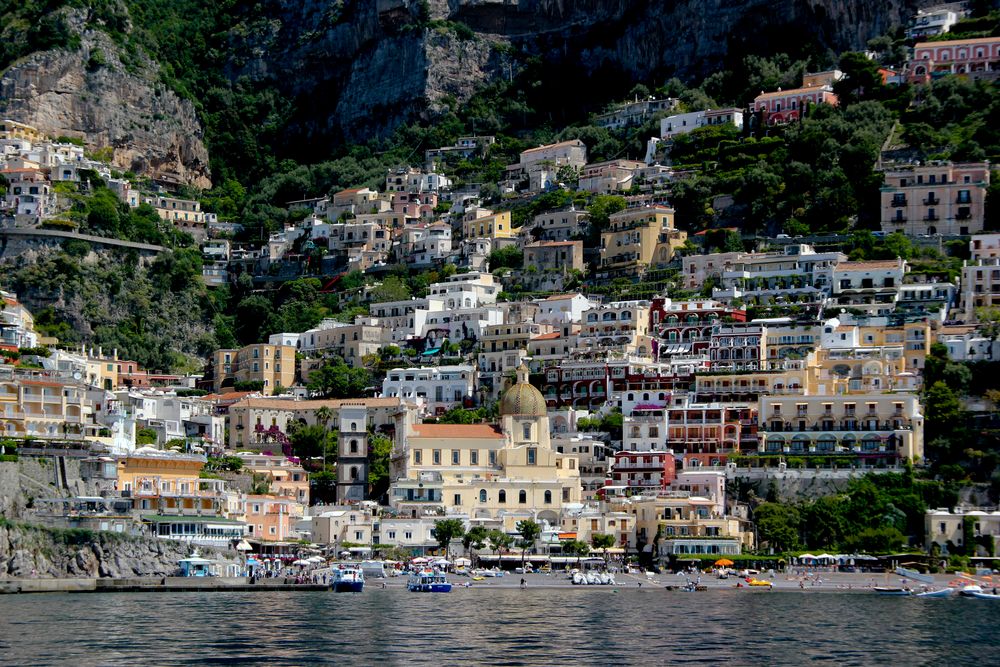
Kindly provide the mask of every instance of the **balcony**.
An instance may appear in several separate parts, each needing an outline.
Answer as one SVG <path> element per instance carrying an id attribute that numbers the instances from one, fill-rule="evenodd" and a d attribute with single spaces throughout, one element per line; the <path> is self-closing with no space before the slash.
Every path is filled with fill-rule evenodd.
<path id="1" fill-rule="evenodd" d="M 924 216 L 923 220 L 927 222 L 933 222 L 940 221 L 941 218 L 935 214 L 929 214 L 925 216 Z"/>
<path id="2" fill-rule="evenodd" d="M 907 207 L 907 201 L 905 197 L 901 198 L 894 198 L 891 203 L 891 206 L 895 208 L 903 207 Z"/>
<path id="3" fill-rule="evenodd" d="M 907 222 L 907 216 L 897 216 L 893 218 L 892 217 L 891 222 L 897 224 L 903 224 Z"/>
<path id="4" fill-rule="evenodd" d="M 937 205 L 941 203 L 941 200 L 935 196 L 930 196 L 922 200 L 924 205 Z"/>

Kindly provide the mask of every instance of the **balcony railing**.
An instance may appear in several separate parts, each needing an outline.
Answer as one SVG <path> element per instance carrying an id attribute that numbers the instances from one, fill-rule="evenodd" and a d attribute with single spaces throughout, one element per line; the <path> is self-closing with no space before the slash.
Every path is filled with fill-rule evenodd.
<path id="1" fill-rule="evenodd" d="M 937 205 L 941 203 L 941 201 L 938 197 L 931 196 L 923 199 L 923 204 L 928 205 Z"/>

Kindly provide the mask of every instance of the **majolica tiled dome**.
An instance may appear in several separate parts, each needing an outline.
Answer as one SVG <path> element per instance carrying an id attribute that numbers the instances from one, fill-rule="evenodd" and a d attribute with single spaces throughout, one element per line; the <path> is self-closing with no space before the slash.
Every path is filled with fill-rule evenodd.
<path id="1" fill-rule="evenodd" d="M 505 392 L 501 399 L 499 410 L 502 416 L 545 416 L 547 412 L 546 402 L 541 392 L 528 382 L 528 368 L 522 363 L 517 372 L 517 382 Z"/>

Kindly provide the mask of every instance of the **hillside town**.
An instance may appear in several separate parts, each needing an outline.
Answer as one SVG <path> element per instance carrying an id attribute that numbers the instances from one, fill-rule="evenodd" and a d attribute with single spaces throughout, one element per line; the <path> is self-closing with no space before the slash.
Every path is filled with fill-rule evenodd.
<path id="1" fill-rule="evenodd" d="M 449 556 L 437 533 L 442 520 L 459 520 L 463 533 L 500 534 L 478 557 L 497 566 L 524 560 L 510 545 L 520 540 L 536 564 L 604 543 L 604 555 L 666 569 L 693 559 L 781 555 L 787 549 L 760 531 L 754 508 L 765 493 L 779 499 L 869 476 L 913 473 L 927 464 L 929 366 L 1000 360 L 1000 233 L 986 227 L 991 165 L 988 161 L 912 160 L 886 149 L 878 160 L 880 221 L 865 238 L 890 252 L 878 258 L 855 252 L 857 234 L 797 234 L 796 230 L 720 228 L 696 231 L 671 202 L 696 167 L 670 159 L 677 140 L 702 128 L 726 126 L 765 143 L 770 128 L 793 125 L 822 105 L 838 105 L 834 88 L 843 71 L 806 72 L 799 88 L 763 91 L 740 108 L 689 110 L 677 99 L 652 96 L 619 104 L 594 118 L 597 127 L 627 128 L 658 120 L 659 134 L 647 139 L 645 158 L 591 161 L 585 141 L 574 139 L 528 148 L 493 183 L 466 182 L 455 165 L 490 155 L 496 136 L 465 136 L 387 171 L 380 188 L 359 185 L 284 203 L 295 219 L 262 239 L 246 239 L 238 219 L 222 219 L 173 184 L 137 178 L 68 137 L 49 137 L 23 122 L 0 120 L 3 240 L 45 244 L 94 237 L 72 213 L 79 198 L 107 188 L 129 209 L 153 210 L 163 227 L 200 252 L 203 284 L 214 291 L 242 283 L 255 293 L 275 292 L 305 280 L 344 308 L 306 329 L 273 332 L 243 346 L 212 350 L 199 373 L 149 368 L 111 348 L 67 344 L 40 330 L 18 294 L 4 290 L 0 322 L 0 447 L 23 479 L 21 497 L 5 500 L 28 520 L 53 527 L 107 531 L 226 549 L 243 542 L 275 563 L 293 562 L 307 543 L 334 555 Z M 905 68 L 878 70 L 887 86 L 954 76 L 992 81 L 1000 64 L 1000 36 L 916 43 Z M 1000 545 L 1000 511 L 965 503 L 926 510 L 924 537 L 899 545 L 939 557 L 957 552 L 989 560 Z M 959 19 L 952 10 L 918 15 L 910 29 L 915 40 L 943 33 Z M 944 256 L 946 247 L 962 258 L 957 272 L 928 270 L 923 251 Z M 399 287 L 417 276 L 429 276 L 420 292 Z M 975 517 L 975 545 L 965 545 L 969 517 Z M 165 247 L 135 242 L 151 258 Z M 891 253 L 903 244 L 918 250 L 908 256 Z M 716 196 L 714 211 L 735 205 Z M 991 415 L 996 406 L 966 408 Z"/>

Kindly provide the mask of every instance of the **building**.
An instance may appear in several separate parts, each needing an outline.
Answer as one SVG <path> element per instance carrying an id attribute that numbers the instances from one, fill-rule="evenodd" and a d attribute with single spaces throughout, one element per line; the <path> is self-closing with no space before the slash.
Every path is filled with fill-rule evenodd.
<path id="1" fill-rule="evenodd" d="M 581 492 L 579 471 L 576 457 L 554 451 L 551 446 L 549 421 L 544 398 L 528 381 L 528 370 L 523 364 L 517 371 L 517 382 L 503 394 L 500 404 L 501 423 L 499 427 L 491 425 L 412 424 L 400 429 L 393 460 L 394 479 L 389 502 L 398 510 L 416 517 L 437 506 L 450 513 L 468 516 L 472 522 L 514 531 L 517 521 L 527 518 L 557 526 L 564 504 L 579 503 Z"/>
<path id="2" fill-rule="evenodd" d="M 936 548 L 942 557 L 954 553 L 972 553 L 977 556 L 992 556 L 997 553 L 1000 546 L 1000 511 L 958 508 L 951 510 L 941 508 L 925 512 L 925 547 L 928 552 L 933 552 Z M 975 545 L 966 544 L 966 540 L 970 533 Z"/>
<path id="3" fill-rule="evenodd" d="M 186 231 L 199 238 L 205 237 L 206 231 L 206 218 L 199 201 L 160 196 L 145 198 L 144 202 L 152 206 L 161 219 L 169 221 L 177 228 Z"/>
<path id="4" fill-rule="evenodd" d="M 883 185 L 880 190 L 882 231 L 886 233 L 900 232 L 912 236 L 941 234 L 947 236 L 978 234 L 983 231 L 986 193 L 990 183 L 990 163 L 966 163 L 934 162 L 925 165 L 898 167 L 886 170 Z"/>
<path id="5" fill-rule="evenodd" d="M 965 74 L 975 77 L 996 71 L 1000 66 L 1000 37 L 983 37 L 979 38 L 944 41 L 922 42 L 916 43 L 913 48 L 913 57 L 907 65 L 910 82 L 924 82 L 934 77 L 951 74 Z"/>
<path id="6" fill-rule="evenodd" d="M 660 124 L 660 138 L 664 140 L 671 140 L 680 134 L 684 134 L 700 127 L 729 124 L 739 130 L 743 130 L 744 118 L 743 110 L 735 108 L 724 108 L 726 109 L 706 110 L 674 115 L 661 119 Z"/>
<path id="7" fill-rule="evenodd" d="M 278 497 L 291 499 L 305 506 L 310 504 L 310 494 L 309 475 L 301 466 L 293 462 L 285 456 L 261 454 L 248 452 L 240 452 L 236 454 L 243 460 L 243 470 L 251 473 L 265 476 L 270 485 L 270 493 Z"/>
<path id="8" fill-rule="evenodd" d="M 950 28 L 960 19 L 963 13 L 955 10 L 954 6 L 943 6 L 924 9 L 919 9 L 908 25 L 906 32 L 907 38 L 913 40 L 925 39 L 949 32 Z"/>
<path id="9" fill-rule="evenodd" d="M 594 124 L 600 127 L 605 127 L 611 129 L 620 129 L 643 124 L 656 114 L 674 110 L 680 101 L 675 98 L 665 98 L 659 99 L 651 98 L 616 105 L 613 110 L 597 115 L 594 119 Z"/>
<path id="10" fill-rule="evenodd" d="M 441 414 L 454 407 L 460 407 L 472 401 L 475 387 L 476 371 L 471 365 L 442 366 L 394 369 L 388 372 L 382 384 L 382 397 L 396 397 L 417 405 L 424 411 L 432 415 Z"/>
<path id="11" fill-rule="evenodd" d="M 598 194 L 614 194 L 629 190 L 633 187 L 635 173 L 646 166 L 644 162 L 620 159 L 585 165 L 580 171 L 577 189 Z"/>
<path id="12" fill-rule="evenodd" d="M 583 246 L 583 241 L 538 241 L 525 245 L 523 249 L 523 268 L 527 271 L 533 268 L 539 272 L 553 272 L 565 274 L 572 270 L 581 271 L 585 270 Z"/>
<path id="13" fill-rule="evenodd" d="M 763 362 L 767 359 L 766 346 L 766 337 L 767 329 L 765 325 L 757 322 L 741 323 L 726 323 L 716 322 L 712 328 L 709 349 L 710 367 L 712 371 L 755 371 L 763 369 Z"/>
<path id="14" fill-rule="evenodd" d="M 898 258 L 894 260 L 878 260 L 859 262 L 841 262 L 833 270 L 833 283 L 832 296 L 829 304 L 851 309 L 862 310 L 871 315 L 888 315 L 895 310 L 900 291 L 907 268 L 905 260 Z"/>
<path id="15" fill-rule="evenodd" d="M 756 97 L 751 107 L 751 111 L 761 114 L 763 121 L 770 125 L 782 124 L 798 120 L 806 114 L 810 106 L 821 104 L 837 105 L 838 100 L 832 89 L 832 84 L 820 83 L 813 79 L 814 85 L 808 85 L 810 81 L 806 79 L 801 88 L 762 93 Z"/>
<path id="16" fill-rule="evenodd" d="M 871 462 L 894 463 L 901 460 L 919 461 L 923 456 L 923 416 L 915 394 L 869 394 L 801 396 L 762 396 L 759 401 L 759 426 L 760 452 L 765 453 L 783 453 L 799 456 L 809 454 L 835 455 L 840 454 Z"/>
<path id="17" fill-rule="evenodd" d="M 619 301 L 599 305 L 584 312 L 578 343 L 579 349 L 602 350 L 615 350 L 644 357 L 652 357 L 652 342 L 649 335 L 649 301 Z"/>
<path id="18" fill-rule="evenodd" d="M 295 384 L 296 370 L 296 349 L 292 346 L 265 344 L 253 344 L 239 349 L 221 350 L 216 351 L 213 356 L 214 390 L 218 392 L 224 387 L 233 387 L 236 383 L 251 382 L 260 382 L 264 390 L 270 393 L 277 387 L 290 387 Z"/>
<path id="19" fill-rule="evenodd" d="M 601 233 L 600 264 L 600 273 L 610 276 L 639 276 L 652 266 L 664 266 L 672 260 L 675 251 L 685 243 L 687 234 L 674 228 L 674 209 L 659 206 L 629 209 L 611 215 L 608 228 Z"/>
<path id="20" fill-rule="evenodd" d="M 368 414 L 366 405 L 362 402 L 345 402 L 340 407 L 337 418 L 339 436 L 337 466 L 337 500 L 344 504 L 365 501 L 368 495 L 369 463 L 368 450 Z"/>
<path id="21" fill-rule="evenodd" d="M 302 505 L 293 499 L 271 495 L 261 495 L 249 494 L 246 498 L 246 512 L 247 536 L 261 541 L 280 542 L 298 539 L 298 531 L 293 528 L 302 514 Z"/>
<path id="22" fill-rule="evenodd" d="M 473 212 L 467 214 L 463 220 L 463 235 L 465 239 L 478 238 L 488 238 L 492 240 L 503 239 L 514 239 L 518 233 L 512 226 L 510 211 L 492 212 L 487 209 L 474 209 Z"/>
<path id="23" fill-rule="evenodd" d="M 507 167 L 509 176 L 527 180 L 528 190 L 533 191 L 544 190 L 556 185 L 560 168 L 568 168 L 577 171 L 583 168 L 587 161 L 587 147 L 581 140 L 576 139 L 542 146 L 521 152 L 518 164 Z"/>
<path id="24" fill-rule="evenodd" d="M 571 208 L 565 211 L 552 211 L 536 215 L 531 225 L 524 225 L 530 231 L 536 229 L 541 230 L 538 240 L 557 241 L 566 241 L 577 237 L 585 233 L 589 222 L 589 213 L 585 210 L 578 210 Z"/>

